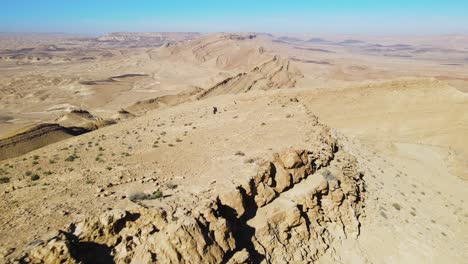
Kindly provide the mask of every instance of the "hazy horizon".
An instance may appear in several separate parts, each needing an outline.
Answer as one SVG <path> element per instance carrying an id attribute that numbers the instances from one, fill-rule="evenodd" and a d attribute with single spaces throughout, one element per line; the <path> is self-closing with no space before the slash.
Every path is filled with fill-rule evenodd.
<path id="1" fill-rule="evenodd" d="M 194 1 L 183 0 L 167 2 L 146 0 L 135 3 L 128 1 L 91 1 L 67 2 L 52 0 L 39 1 L 23 0 L 3 4 L 4 13 L 0 19 L 0 32 L 7 33 L 43 33 L 100 34 L 110 32 L 198 32 L 206 33 L 215 32 L 250 32 L 336 34 L 355 35 L 363 34 L 378 35 L 407 35 L 411 34 L 422 35 L 426 34 L 433 35 L 468 34 L 468 5 L 463 1 L 454 0 L 444 1 L 396 1 L 388 2 L 339 0 L 331 2 L 315 2 L 300 0 L 292 2 L 276 0 L 270 1 L 249 1 L 221 2 L 212 0 Z"/>

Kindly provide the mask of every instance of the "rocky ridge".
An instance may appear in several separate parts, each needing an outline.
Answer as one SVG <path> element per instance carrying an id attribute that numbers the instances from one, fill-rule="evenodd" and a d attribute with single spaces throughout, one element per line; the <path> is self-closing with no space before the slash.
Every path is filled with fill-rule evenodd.
<path id="1" fill-rule="evenodd" d="M 276 153 L 268 160 L 257 160 L 258 172 L 247 177 L 238 185 L 226 190 L 220 190 L 216 196 L 208 195 L 194 205 L 178 204 L 173 211 L 166 208 L 162 199 L 159 207 L 149 208 L 143 204 L 139 209 L 129 211 L 112 209 L 97 217 L 91 217 L 82 222 L 72 224 L 47 241 L 38 241 L 32 244 L 18 261 L 25 263 L 85 263 L 90 260 L 106 263 L 246 263 L 313 262 L 333 246 L 333 241 L 346 237 L 357 237 L 364 205 L 364 186 L 363 175 L 358 171 L 356 159 L 346 152 L 327 127 L 318 123 L 314 116 L 311 121 L 315 124 L 309 149 L 291 148 Z"/>
<path id="2" fill-rule="evenodd" d="M 244 93 L 253 90 L 264 90 L 284 88 L 291 88 L 295 86 L 297 79 L 302 78 L 302 73 L 290 65 L 290 61 L 287 59 L 282 59 L 276 55 L 266 61 L 256 66 L 248 72 L 242 72 L 233 77 L 229 77 L 222 81 L 207 89 L 197 97 L 200 99 L 210 96 L 214 96 L 222 94 L 233 93 Z"/>

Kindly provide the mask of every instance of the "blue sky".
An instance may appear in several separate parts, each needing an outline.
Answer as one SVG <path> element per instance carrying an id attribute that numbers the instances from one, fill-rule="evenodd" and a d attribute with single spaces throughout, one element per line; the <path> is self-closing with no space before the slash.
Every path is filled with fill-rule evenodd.
<path id="1" fill-rule="evenodd" d="M 345 0 L 178 0 L 135 0 L 131 1 L 117 0 L 1 0 L 0 32 L 58 32 L 81 33 L 101 33 L 113 31 L 195 31 L 206 32 L 229 31 L 256 31 L 289 33 L 371 34 L 439 34 L 468 33 L 468 0 L 423 1 L 419 0 L 377 0 L 373 1 Z"/>

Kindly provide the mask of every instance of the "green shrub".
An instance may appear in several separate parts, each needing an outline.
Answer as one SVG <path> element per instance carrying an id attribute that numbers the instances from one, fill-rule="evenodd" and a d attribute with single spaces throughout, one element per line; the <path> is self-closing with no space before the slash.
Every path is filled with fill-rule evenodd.
<path id="1" fill-rule="evenodd" d="M 159 199 L 157 198 L 162 198 L 163 196 L 163 192 L 159 190 L 158 190 L 154 192 L 153 191 L 152 198 Z"/>

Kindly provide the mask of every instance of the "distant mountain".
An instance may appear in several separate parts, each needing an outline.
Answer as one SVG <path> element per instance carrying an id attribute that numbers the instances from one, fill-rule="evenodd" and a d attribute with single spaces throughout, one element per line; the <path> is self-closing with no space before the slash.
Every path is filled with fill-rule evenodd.
<path id="1" fill-rule="evenodd" d="M 339 45 L 347 45 L 362 44 L 367 43 L 364 41 L 352 39 L 348 39 L 337 43 Z"/>
<path id="2" fill-rule="evenodd" d="M 276 39 L 283 42 L 303 42 L 304 40 L 298 38 L 283 36 L 278 38 Z"/>
<path id="3" fill-rule="evenodd" d="M 312 43 L 321 43 L 326 44 L 324 43 L 329 43 L 331 42 L 325 39 L 319 38 L 312 38 L 308 40 L 305 42 Z"/>

